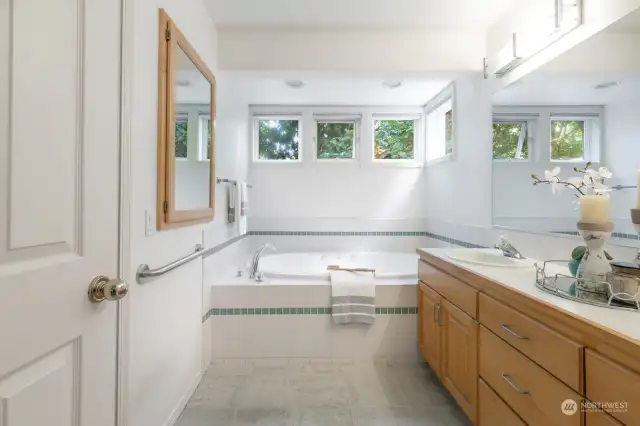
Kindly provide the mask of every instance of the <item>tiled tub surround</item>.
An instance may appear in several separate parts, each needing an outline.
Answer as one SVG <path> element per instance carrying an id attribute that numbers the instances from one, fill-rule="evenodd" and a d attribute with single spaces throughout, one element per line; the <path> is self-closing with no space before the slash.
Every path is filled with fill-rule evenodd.
<path id="1" fill-rule="evenodd" d="M 416 347 L 417 319 L 417 284 L 376 286 L 377 315 L 374 325 L 334 325 L 330 313 L 330 303 L 331 289 L 328 283 L 307 283 L 303 285 L 277 285 L 247 284 L 247 279 L 239 278 L 236 284 L 210 286 L 211 306 L 205 323 L 211 332 L 211 359 L 242 358 L 312 358 L 370 360 L 379 358 L 388 359 L 415 360 L 417 356 Z"/>

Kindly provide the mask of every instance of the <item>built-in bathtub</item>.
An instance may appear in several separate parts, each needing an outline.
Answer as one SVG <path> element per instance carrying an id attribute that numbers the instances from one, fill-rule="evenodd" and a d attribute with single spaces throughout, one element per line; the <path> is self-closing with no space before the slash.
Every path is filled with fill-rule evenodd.
<path id="1" fill-rule="evenodd" d="M 296 253 L 265 253 L 258 266 L 264 281 L 250 280 L 246 272 L 240 277 L 235 276 L 239 265 L 244 265 L 247 258 L 235 265 L 228 264 L 229 272 L 212 284 L 210 306 L 205 320 L 211 334 L 211 353 L 213 358 L 329 358 L 370 359 L 377 358 L 398 359 L 416 359 L 418 259 L 417 254 L 392 252 L 300 252 Z M 331 315 L 331 289 L 328 265 L 336 265 L 347 268 L 365 268 L 377 270 L 371 277 L 376 286 L 376 319 L 373 325 L 334 325 Z"/>

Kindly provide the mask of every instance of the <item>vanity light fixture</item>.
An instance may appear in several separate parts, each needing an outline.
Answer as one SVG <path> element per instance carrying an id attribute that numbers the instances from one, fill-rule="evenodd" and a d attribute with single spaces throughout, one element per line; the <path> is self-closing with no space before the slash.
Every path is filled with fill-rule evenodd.
<path id="1" fill-rule="evenodd" d="M 300 80 L 285 80 L 285 85 L 291 88 L 295 88 L 296 89 L 301 88 L 304 86 L 304 82 Z"/>
<path id="2" fill-rule="evenodd" d="M 605 82 L 595 85 L 597 86 L 592 87 L 597 90 L 606 89 L 617 86 L 621 84 L 621 82 L 617 81 L 607 81 L 609 82 Z"/>
<path id="3" fill-rule="evenodd" d="M 400 87 L 404 83 L 400 80 L 386 80 L 382 82 L 382 86 L 387 89 L 395 89 Z"/>

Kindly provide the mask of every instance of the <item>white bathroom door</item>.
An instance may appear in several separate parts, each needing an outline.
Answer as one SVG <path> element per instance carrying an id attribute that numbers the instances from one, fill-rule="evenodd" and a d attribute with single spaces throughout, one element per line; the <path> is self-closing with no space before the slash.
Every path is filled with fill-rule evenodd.
<path id="1" fill-rule="evenodd" d="M 116 421 L 117 345 L 117 301 L 91 303 L 87 295 L 88 284 L 98 275 L 117 278 L 118 266 L 120 59 L 120 0 L 0 0 L 0 196 L 0 426 L 114 426 Z"/>

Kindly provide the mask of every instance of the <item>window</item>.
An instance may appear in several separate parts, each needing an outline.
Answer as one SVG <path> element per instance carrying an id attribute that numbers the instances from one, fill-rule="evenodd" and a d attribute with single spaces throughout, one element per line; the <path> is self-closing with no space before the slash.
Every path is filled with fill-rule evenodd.
<path id="1" fill-rule="evenodd" d="M 269 117 L 262 117 L 255 120 L 254 151 L 254 159 L 258 161 L 272 161 L 291 160 L 296 161 L 300 160 L 300 119 Z"/>
<path id="2" fill-rule="evenodd" d="M 317 129 L 317 159 L 336 159 L 338 160 L 355 158 L 355 141 L 356 121 L 348 121 L 318 120 L 316 125 Z"/>
<path id="3" fill-rule="evenodd" d="M 188 116 L 180 114 L 176 115 L 175 124 L 175 157 L 187 159 L 188 149 Z"/>
<path id="4" fill-rule="evenodd" d="M 211 136 L 211 123 L 209 115 L 201 115 L 199 118 L 199 136 L 198 143 L 199 151 L 198 149 L 199 154 L 198 161 L 205 161 L 210 160 Z"/>
<path id="5" fill-rule="evenodd" d="M 551 160 L 569 161 L 574 160 L 585 160 L 585 136 L 586 132 L 585 124 L 585 120 L 557 119 L 551 119 L 550 131 L 551 147 Z"/>
<path id="6" fill-rule="evenodd" d="M 453 86 L 449 86 L 430 101 L 426 107 L 426 157 L 428 162 L 451 157 L 454 152 L 454 119 L 455 121 L 453 106 Z"/>
<path id="7" fill-rule="evenodd" d="M 528 127 L 526 121 L 493 121 L 493 160 L 523 160 L 528 158 Z"/>
<path id="8" fill-rule="evenodd" d="M 415 153 L 415 141 L 414 137 L 415 129 L 415 119 L 374 119 L 374 160 L 413 160 L 416 158 Z"/>

